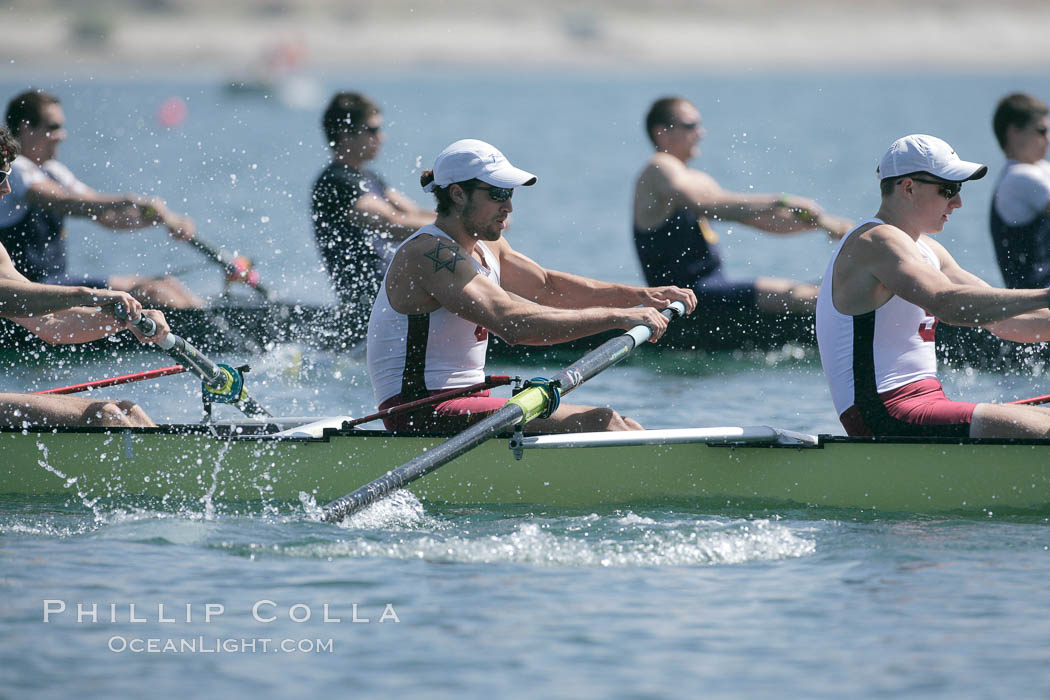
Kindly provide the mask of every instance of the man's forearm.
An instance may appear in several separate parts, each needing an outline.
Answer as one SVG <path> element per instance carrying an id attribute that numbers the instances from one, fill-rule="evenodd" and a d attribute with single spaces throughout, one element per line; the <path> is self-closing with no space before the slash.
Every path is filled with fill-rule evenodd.
<path id="1" fill-rule="evenodd" d="M 73 196 L 57 198 L 43 197 L 29 197 L 30 202 L 44 206 L 59 214 L 80 217 L 102 217 L 112 215 L 123 209 L 138 206 L 139 201 L 134 195 L 113 195 L 97 193 L 83 196 Z"/>
<path id="2" fill-rule="evenodd" d="M 776 212 L 780 201 L 779 196 L 760 194 L 758 195 L 728 195 L 723 198 L 692 202 L 691 207 L 698 215 L 728 221 L 736 221 L 747 224 L 757 217 L 767 216 Z"/>
<path id="3" fill-rule="evenodd" d="M 0 279 L 0 317 L 10 317 L 46 314 L 77 306 L 90 305 L 93 300 L 90 290 L 85 287 L 40 284 L 31 282 L 7 279 Z"/>
<path id="4" fill-rule="evenodd" d="M 1001 338 L 1015 342 L 1045 342 L 1050 341 L 1050 310 L 1041 310 L 1020 315 L 1000 321 L 984 324 L 984 328 Z"/>
<path id="5" fill-rule="evenodd" d="M 609 307 L 628 308 L 641 303 L 639 287 L 616 283 L 605 282 L 567 273 L 555 271 L 548 271 L 546 282 L 542 288 L 542 293 L 530 301 L 558 308 L 571 309 L 579 309 L 589 307 Z"/>
<path id="6" fill-rule="evenodd" d="M 960 324 L 974 324 L 986 326 L 1045 309 L 1047 305 L 1047 290 L 1019 290 L 995 289 L 974 285 L 967 285 L 963 287 L 956 287 L 937 295 L 927 303 L 911 301 L 925 308 L 935 316 L 949 323 Z"/>
<path id="7" fill-rule="evenodd" d="M 520 310 L 503 315 L 496 327 L 488 329 L 510 344 L 545 345 L 569 341 L 623 326 L 622 310 L 606 308 L 538 308 L 531 304 Z"/>
<path id="8" fill-rule="evenodd" d="M 45 341 L 52 344 L 72 344 L 89 342 L 107 337 L 123 329 L 114 319 L 98 311 L 85 308 L 75 308 L 28 318 L 14 318 L 15 321 Z"/>

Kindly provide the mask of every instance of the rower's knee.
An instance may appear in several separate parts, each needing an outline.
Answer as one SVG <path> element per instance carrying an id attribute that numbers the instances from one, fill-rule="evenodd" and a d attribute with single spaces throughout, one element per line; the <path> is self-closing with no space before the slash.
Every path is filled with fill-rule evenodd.
<path id="1" fill-rule="evenodd" d="M 156 425 L 144 410 L 136 403 L 129 401 L 121 401 L 117 404 L 133 427 L 151 427 Z"/>
<path id="2" fill-rule="evenodd" d="M 104 401 L 93 412 L 95 416 L 88 416 L 87 423 L 99 425 L 105 427 L 141 427 L 155 425 L 141 407 L 130 401 Z"/>
<path id="3" fill-rule="evenodd" d="M 624 429 L 631 430 L 644 430 L 644 427 L 639 423 L 633 419 L 626 417 L 622 417 L 623 422 L 627 427 Z"/>
<path id="4" fill-rule="evenodd" d="M 760 278 L 755 282 L 756 303 L 760 310 L 767 313 L 806 313 L 814 311 L 819 288 L 812 284 L 789 279 L 771 278 Z"/>
<path id="5" fill-rule="evenodd" d="M 971 437 L 1013 438 L 1050 438 L 1050 410 L 1037 406 L 978 403 L 972 415 L 969 433 Z"/>
<path id="6" fill-rule="evenodd" d="M 130 427 L 130 421 L 124 411 L 120 408 L 116 402 L 108 401 L 97 405 L 90 409 L 86 422 L 89 424 L 94 424 L 106 427 Z"/>
<path id="7" fill-rule="evenodd" d="M 202 308 L 205 304 L 203 299 L 191 291 L 175 278 L 166 276 L 158 279 L 148 280 L 140 280 L 128 291 L 146 306 L 161 306 L 169 308 Z"/>
<path id="8" fill-rule="evenodd" d="M 597 425 L 598 430 L 614 431 L 641 430 L 643 429 L 641 425 L 632 419 L 623 417 L 616 410 L 609 408 L 599 407 L 594 409 L 592 415 L 593 419 Z"/>

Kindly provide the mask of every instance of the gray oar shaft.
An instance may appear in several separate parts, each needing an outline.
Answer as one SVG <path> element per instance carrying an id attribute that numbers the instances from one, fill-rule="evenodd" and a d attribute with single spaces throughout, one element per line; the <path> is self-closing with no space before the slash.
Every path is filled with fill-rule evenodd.
<path id="1" fill-rule="evenodd" d="M 503 430 L 511 427 L 523 419 L 522 409 L 517 404 L 509 404 L 500 410 L 447 441 L 349 494 L 323 506 L 322 519 L 327 522 L 337 522 L 348 515 L 352 514 L 446 464 Z"/>
<path id="2" fill-rule="evenodd" d="M 650 338 L 651 330 L 646 326 L 637 326 L 629 331 L 608 340 L 600 346 L 551 378 L 551 382 L 558 382 L 562 394 L 568 393 L 592 377 L 623 359 L 636 347 Z M 661 312 L 670 319 L 684 312 L 672 307 Z"/>
<path id="3" fill-rule="evenodd" d="M 183 338 L 169 331 L 165 339 L 155 344 L 176 360 L 210 387 L 219 388 L 223 386 L 226 380 L 226 372 Z M 268 416 L 272 415 L 266 408 L 244 392 L 235 405 L 249 417 Z M 157 327 L 153 319 L 141 313 L 138 320 L 132 323 L 146 336 L 151 337 L 156 333 Z M 118 304 L 113 311 L 117 317 L 127 320 L 127 314 L 122 305 Z"/>
<path id="4" fill-rule="evenodd" d="M 224 378 L 222 370 L 213 362 L 183 338 L 169 331 L 167 338 L 155 344 L 168 354 L 185 366 L 194 374 L 211 386 L 220 384 Z M 156 333 L 157 327 L 153 319 L 141 313 L 137 321 L 132 322 L 146 337 L 151 337 Z M 120 318 L 127 319 L 127 313 L 119 304 L 115 310 L 115 314 Z"/>

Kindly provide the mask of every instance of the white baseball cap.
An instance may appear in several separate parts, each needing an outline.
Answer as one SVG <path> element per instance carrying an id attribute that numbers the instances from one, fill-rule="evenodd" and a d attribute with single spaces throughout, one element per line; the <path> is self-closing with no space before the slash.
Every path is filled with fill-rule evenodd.
<path id="1" fill-rule="evenodd" d="M 454 183 L 478 179 L 494 187 L 512 188 L 520 186 L 529 186 L 537 183 L 537 177 L 529 172 L 514 167 L 500 151 L 486 142 L 474 139 L 464 139 L 455 142 L 447 147 L 436 157 L 433 168 L 434 180 L 422 188 L 427 192 L 431 192 L 436 187 L 446 187 Z"/>
<path id="2" fill-rule="evenodd" d="M 914 134 L 896 140 L 880 160 L 876 172 L 878 178 L 883 179 L 904 176 L 919 172 L 925 172 L 947 181 L 960 182 L 979 179 L 985 176 L 988 169 L 985 165 L 961 160 L 949 144 L 937 137 L 921 134 Z"/>

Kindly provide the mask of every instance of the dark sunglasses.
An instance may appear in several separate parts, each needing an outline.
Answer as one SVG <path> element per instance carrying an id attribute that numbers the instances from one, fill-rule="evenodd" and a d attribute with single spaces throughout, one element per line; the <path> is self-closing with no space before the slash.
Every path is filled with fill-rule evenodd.
<path id="1" fill-rule="evenodd" d="M 960 193 L 962 186 L 962 182 L 950 182 L 930 180 L 916 177 L 911 177 L 912 180 L 923 183 L 937 185 L 939 186 L 938 192 L 947 199 L 952 199 Z"/>
<path id="2" fill-rule="evenodd" d="M 698 122 L 681 122 L 675 123 L 668 124 L 668 128 L 672 129 L 677 128 L 684 129 L 690 131 L 694 131 L 698 129 L 701 123 Z"/>
<path id="3" fill-rule="evenodd" d="M 10 170 L 0 170 L 0 186 L 4 185 L 12 171 Z"/>
<path id="4" fill-rule="evenodd" d="M 487 191 L 489 196 L 493 201 L 500 202 L 505 202 L 511 199 L 513 195 L 513 188 L 505 188 L 499 187 L 474 185 L 472 189 Z"/>

